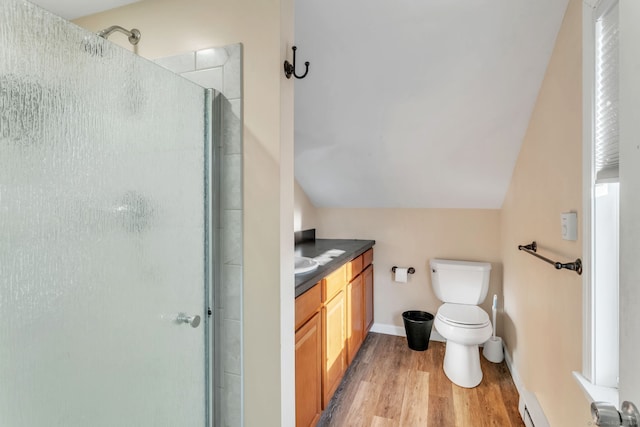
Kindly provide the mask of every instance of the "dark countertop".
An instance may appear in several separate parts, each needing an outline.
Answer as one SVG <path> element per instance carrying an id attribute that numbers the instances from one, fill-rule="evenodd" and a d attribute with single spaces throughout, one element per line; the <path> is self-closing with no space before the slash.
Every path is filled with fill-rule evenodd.
<path id="1" fill-rule="evenodd" d="M 315 270 L 311 272 L 300 274 L 295 276 L 295 296 L 298 297 L 311 288 L 323 278 L 339 268 L 339 267 L 373 247 L 376 241 L 372 240 L 325 239 L 324 239 L 315 239 L 317 240 L 300 243 L 295 246 L 295 256 L 314 258 L 331 249 L 345 250 L 345 253 L 335 258 L 325 265 L 321 265 Z"/>

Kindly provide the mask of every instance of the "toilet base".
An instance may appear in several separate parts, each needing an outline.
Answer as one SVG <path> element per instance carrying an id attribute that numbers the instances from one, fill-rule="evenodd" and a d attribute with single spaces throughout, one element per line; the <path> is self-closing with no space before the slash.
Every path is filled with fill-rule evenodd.
<path id="1" fill-rule="evenodd" d="M 461 387 L 468 388 L 473 388 L 480 384 L 483 377 L 480 365 L 480 361 L 478 345 L 463 345 L 447 340 L 444 361 L 444 371 L 447 377 L 455 384 Z"/>

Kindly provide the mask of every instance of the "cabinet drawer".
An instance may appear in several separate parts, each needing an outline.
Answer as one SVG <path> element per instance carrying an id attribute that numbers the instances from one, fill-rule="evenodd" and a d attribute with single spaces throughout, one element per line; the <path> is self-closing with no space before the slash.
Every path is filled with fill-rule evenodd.
<path id="1" fill-rule="evenodd" d="M 346 265 L 340 266 L 340 268 L 324 278 L 323 281 L 323 285 L 322 302 L 326 302 L 344 288 L 346 280 Z"/>
<path id="2" fill-rule="evenodd" d="M 357 276 L 361 273 L 363 265 L 363 255 L 361 255 L 356 258 L 350 261 L 346 265 L 346 283 L 350 282 Z"/>
<path id="3" fill-rule="evenodd" d="M 365 268 L 373 262 L 373 248 L 372 248 L 368 250 L 362 255 L 363 259 L 363 268 Z"/>
<path id="4" fill-rule="evenodd" d="M 316 285 L 303 294 L 296 298 L 295 303 L 295 328 L 296 330 L 310 318 L 319 310 L 321 303 L 321 288 L 320 284 L 316 284 Z"/>

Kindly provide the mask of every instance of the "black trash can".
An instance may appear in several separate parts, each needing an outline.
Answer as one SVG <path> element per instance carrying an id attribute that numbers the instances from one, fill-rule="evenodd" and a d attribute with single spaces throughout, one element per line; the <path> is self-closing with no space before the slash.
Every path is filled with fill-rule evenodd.
<path id="1" fill-rule="evenodd" d="M 406 311 L 402 313 L 409 348 L 416 351 L 423 351 L 428 349 L 429 341 L 433 323 L 434 317 L 431 313 L 420 311 Z"/>

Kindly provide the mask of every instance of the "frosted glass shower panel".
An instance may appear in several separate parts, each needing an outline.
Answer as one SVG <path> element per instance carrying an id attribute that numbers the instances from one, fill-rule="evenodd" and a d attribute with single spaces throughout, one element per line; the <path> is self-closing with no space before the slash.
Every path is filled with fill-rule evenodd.
<path id="1" fill-rule="evenodd" d="M 0 316 L 0 424 L 13 427 L 54 426 L 205 426 L 205 327 L 175 322 L 179 312 L 206 320 L 204 297 L 205 277 L 204 253 L 205 193 L 204 89 L 38 8 L 19 0 L 0 1 Z"/>

